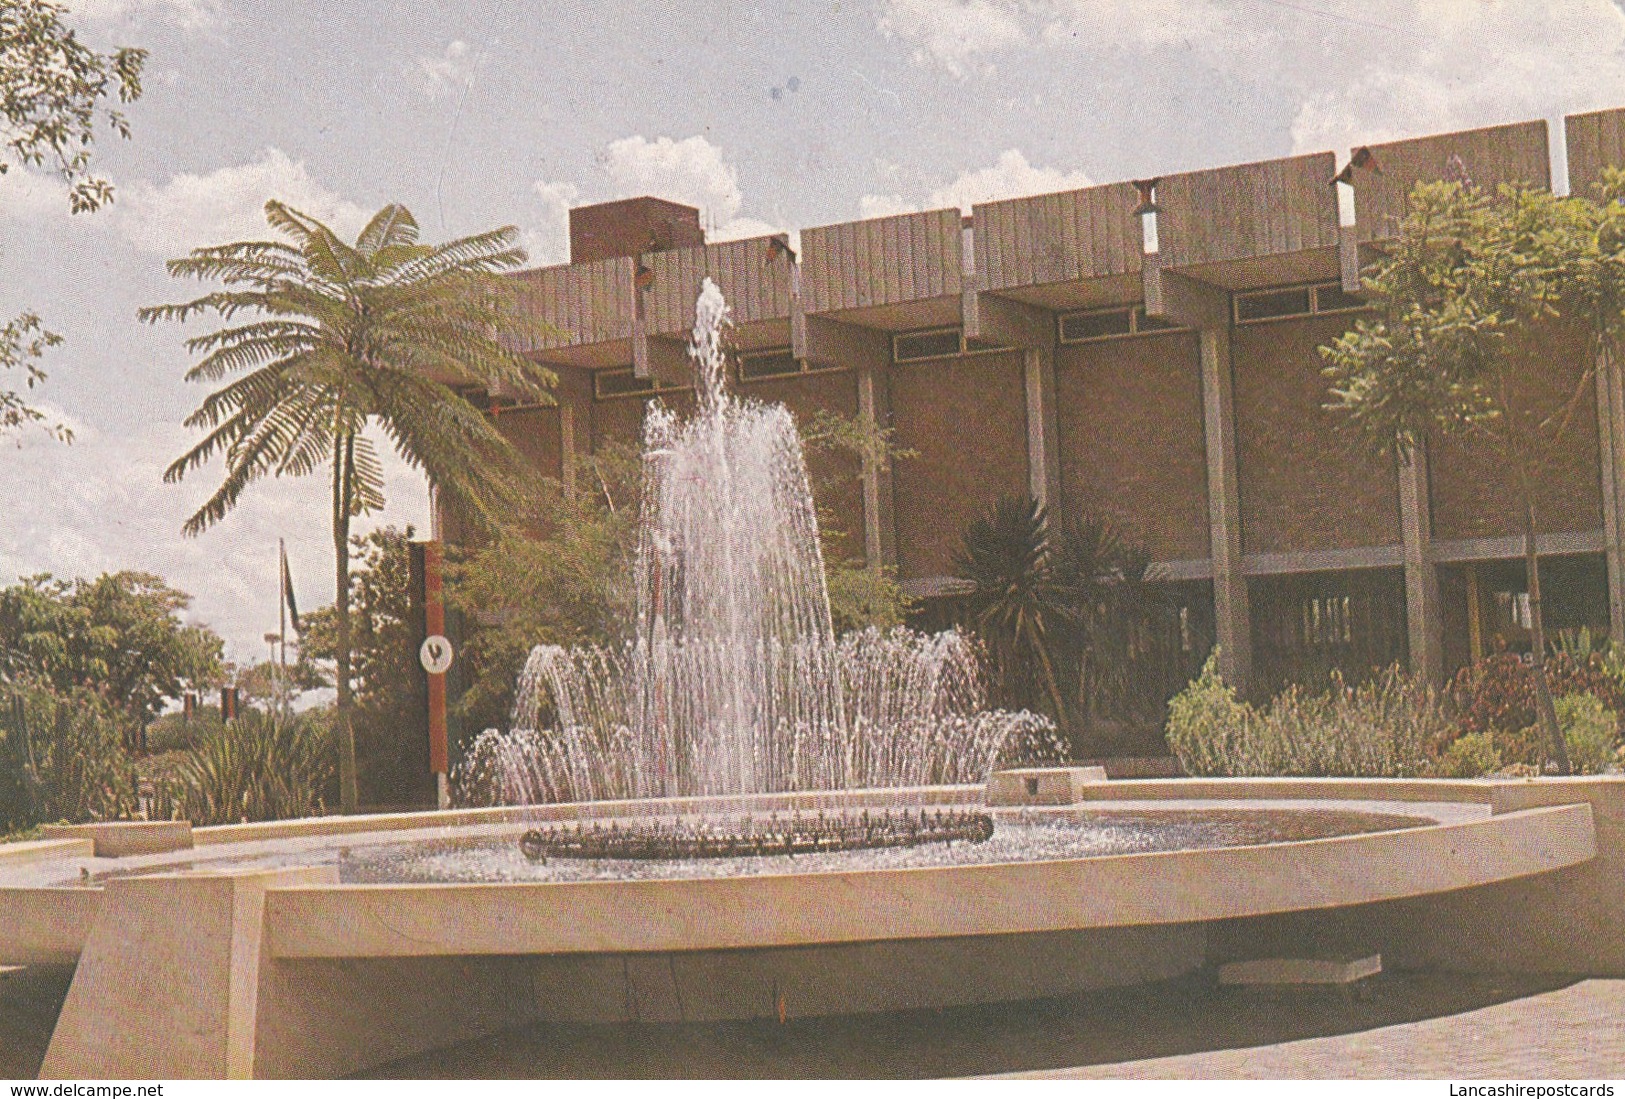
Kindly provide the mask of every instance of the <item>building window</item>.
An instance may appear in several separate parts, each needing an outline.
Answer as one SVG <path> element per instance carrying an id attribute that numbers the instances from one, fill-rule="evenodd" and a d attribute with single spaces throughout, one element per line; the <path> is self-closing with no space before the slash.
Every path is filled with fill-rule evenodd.
<path id="1" fill-rule="evenodd" d="M 1494 613 L 1492 628 L 1498 631 L 1514 629 L 1526 631 L 1532 629 L 1532 617 L 1529 593 L 1523 590 L 1499 590 L 1492 593 Z"/>
<path id="2" fill-rule="evenodd" d="M 1345 292 L 1340 284 L 1327 284 L 1314 287 L 1314 313 L 1319 314 L 1359 310 L 1369 308 L 1368 304 L 1358 296 Z"/>
<path id="3" fill-rule="evenodd" d="M 600 371 L 594 374 L 594 387 L 595 397 L 600 400 L 651 396 L 691 388 L 687 385 L 664 383 L 654 378 L 637 378 L 631 368 Z"/>
<path id="4" fill-rule="evenodd" d="M 1129 308 L 1097 310 L 1063 315 L 1060 319 L 1060 340 L 1064 343 L 1082 342 L 1120 336 L 1127 336 L 1133 333 L 1134 310 Z"/>
<path id="5" fill-rule="evenodd" d="M 1234 296 L 1234 315 L 1237 325 L 1293 317 L 1347 312 L 1368 308 L 1367 304 L 1356 296 L 1345 292 L 1339 283 L 1326 283 L 1239 293 Z"/>
<path id="6" fill-rule="evenodd" d="M 1125 307 L 1089 310 L 1064 314 L 1059 319 L 1059 340 L 1065 344 L 1088 342 L 1180 329 L 1178 325 L 1168 320 L 1148 315 L 1143 307 Z"/>
<path id="7" fill-rule="evenodd" d="M 901 363 L 956 356 L 964 351 L 962 331 L 959 327 L 952 327 L 897 334 L 893 339 L 894 362 Z"/>
<path id="8" fill-rule="evenodd" d="M 1239 294 L 1235 296 L 1235 318 L 1238 323 L 1312 314 L 1312 301 L 1310 287 L 1300 287 L 1291 289 Z"/>
<path id="9" fill-rule="evenodd" d="M 1319 690 L 1333 668 L 1354 679 L 1394 663 L 1404 663 L 1407 653 L 1403 572 L 1397 568 L 1342 571 L 1257 577 L 1249 582 L 1258 689 L 1269 695 L 1293 681 Z"/>
<path id="10" fill-rule="evenodd" d="M 742 353 L 739 357 L 739 375 L 742 381 L 751 381 L 803 373 L 802 363 L 796 359 L 788 347 L 768 350 Z"/>

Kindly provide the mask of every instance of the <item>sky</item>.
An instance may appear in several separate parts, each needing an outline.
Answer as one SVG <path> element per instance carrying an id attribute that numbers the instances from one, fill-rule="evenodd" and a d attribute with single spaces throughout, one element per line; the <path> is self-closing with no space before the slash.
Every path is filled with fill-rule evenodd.
<path id="1" fill-rule="evenodd" d="M 331 601 L 333 565 L 322 478 L 254 485 L 227 519 L 198 538 L 182 538 L 181 522 L 217 484 L 219 465 L 165 486 L 161 472 L 196 436 L 181 423 L 208 391 L 182 379 L 190 362 L 182 342 L 207 326 L 140 326 L 138 307 L 195 295 L 199 286 L 170 280 L 162 263 L 200 245 L 267 236 L 261 208 L 273 196 L 353 233 L 383 203 L 406 203 L 430 241 L 514 224 L 536 264 L 566 261 L 569 207 L 646 193 L 697 205 L 713 240 L 782 230 L 1310 152 L 1443 131 L 1625 105 L 1625 11 L 1613 0 L 821 0 L 797 4 L 468 1 L 437 3 L 210 0 L 62 0 L 88 43 L 149 48 L 145 96 L 130 109 L 131 140 L 104 135 L 95 152 L 117 202 L 97 214 L 72 216 L 54 180 L 15 169 L 0 180 L 0 318 L 35 309 L 66 342 L 51 354 L 38 402 L 76 434 L 70 447 L 34 431 L 0 438 L 0 584 L 41 571 L 72 577 L 128 568 L 154 572 L 195 597 L 190 616 L 220 631 L 236 661 L 263 658 L 262 633 L 276 627 L 276 539 L 286 537 L 301 606 Z M 423 482 L 398 461 L 390 466 L 388 507 L 369 522 L 428 525 Z"/>

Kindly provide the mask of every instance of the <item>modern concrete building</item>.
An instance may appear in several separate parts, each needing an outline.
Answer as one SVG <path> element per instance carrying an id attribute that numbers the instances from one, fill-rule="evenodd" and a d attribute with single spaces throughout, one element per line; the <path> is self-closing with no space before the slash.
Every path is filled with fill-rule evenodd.
<path id="1" fill-rule="evenodd" d="M 1360 317 L 1358 272 L 1389 240 L 1414 183 L 1464 171 L 1481 187 L 1514 180 L 1553 186 L 1553 147 L 1565 147 L 1569 191 L 1591 188 L 1606 164 L 1625 163 L 1625 109 L 1569 117 L 1556 137 L 1538 121 L 1369 146 L 1342 174 L 1328 152 L 983 204 L 804 229 L 797 253 L 783 236 L 704 244 L 695 210 L 647 197 L 572 212 L 573 263 L 522 273 L 527 308 L 549 328 L 523 348 L 560 375 L 557 407 L 518 407 L 490 394 L 501 425 L 544 474 L 557 477 L 610 440 L 636 440 L 646 404 L 690 400 L 684 341 L 701 277 L 717 280 L 734 308 L 739 393 L 785 404 L 802 419 L 822 409 L 874 417 L 917 457 L 866 469 L 847 499 L 825 501 L 869 561 L 894 566 L 909 592 L 927 601 L 953 592 L 953 560 L 967 525 L 1002 495 L 1028 492 L 1054 510 L 1104 514 L 1153 553 L 1181 598 L 1164 643 L 1169 683 L 1183 682 L 1217 640 L 1227 674 L 1260 690 L 1337 665 L 1355 669 L 1399 659 L 1439 677 L 1494 646 L 1527 644 L 1520 508 L 1511 476 L 1489 452 L 1446 439 L 1406 463 L 1382 462 L 1357 449 L 1328 411 L 1319 349 Z M 1625 493 L 1625 408 L 1617 366 L 1588 389 L 1538 497 L 1549 628 L 1593 627 L 1625 638 L 1625 573 L 1619 524 Z M 1584 340 L 1556 331 L 1532 349 L 1549 363 L 1536 399 L 1555 403 L 1583 376 Z"/>

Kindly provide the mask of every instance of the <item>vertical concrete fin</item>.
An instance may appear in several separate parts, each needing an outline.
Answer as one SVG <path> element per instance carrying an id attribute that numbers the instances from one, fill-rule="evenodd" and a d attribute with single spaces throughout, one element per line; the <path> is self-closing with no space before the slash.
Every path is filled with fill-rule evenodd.
<path id="1" fill-rule="evenodd" d="M 1601 354 L 1596 365 L 1596 395 L 1601 486 L 1602 490 L 1610 632 L 1613 640 L 1625 642 L 1625 378 L 1616 359 L 1609 354 Z"/>
<path id="2" fill-rule="evenodd" d="M 84 948 L 40 1073 L 45 1078 L 135 1079 L 244 1078 L 253 1075 L 266 890 L 275 886 L 336 881 L 331 867 L 234 874 L 165 875 L 110 881 Z"/>
<path id="3" fill-rule="evenodd" d="M 1214 580 L 1215 622 L 1221 675 L 1243 692 L 1249 688 L 1252 672 L 1252 648 L 1248 591 L 1242 567 L 1242 538 L 1239 484 L 1234 425 L 1234 391 L 1230 326 L 1211 325 L 1199 329 L 1210 527 L 1210 541 Z"/>
<path id="4" fill-rule="evenodd" d="M 1023 351 L 1023 366 L 1026 406 L 1029 490 L 1034 499 L 1047 508 L 1054 509 L 1059 503 L 1060 469 L 1057 408 L 1055 398 L 1055 357 L 1052 348 L 1037 348 Z"/>

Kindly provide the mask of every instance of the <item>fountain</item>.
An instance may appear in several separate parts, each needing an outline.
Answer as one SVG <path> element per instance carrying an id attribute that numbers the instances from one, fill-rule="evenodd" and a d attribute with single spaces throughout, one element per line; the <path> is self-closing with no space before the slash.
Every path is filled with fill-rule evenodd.
<path id="1" fill-rule="evenodd" d="M 738 399 L 727 390 L 724 342 L 729 310 L 717 285 L 706 278 L 699 295 L 691 344 L 699 409 L 687 422 L 657 404 L 648 415 L 645 431 L 642 520 L 636 558 L 636 610 L 631 639 L 622 648 L 537 646 L 521 674 L 510 732 L 489 730 L 476 740 L 458 773 L 458 786 L 507 805 L 921 786 L 982 782 L 1010 738 L 1054 741 L 1054 727 L 1041 716 L 986 710 L 976 654 L 964 634 L 870 630 L 837 638 L 832 627 L 817 521 L 799 434 L 787 409 Z M 842 846 L 883 845 L 924 842 L 936 831 L 935 818 L 893 824 L 884 813 L 859 832 L 836 827 Z M 626 828 L 590 847 L 657 854 L 712 845 L 681 841 L 681 831 Z M 966 830 L 955 822 L 942 834 L 963 839 Z M 816 824 L 794 820 L 791 830 L 807 834 Z"/>
<path id="2" fill-rule="evenodd" d="M 536 650 L 523 673 L 511 731 L 481 735 L 457 777 L 487 805 L 444 812 L 308 819 L 193 829 L 184 821 L 65 826 L 39 842 L 0 845 L 0 965 L 74 965 L 74 977 L 41 1070 L 53 1077 L 332 1076 L 528 1023 L 686 1022 L 797 1017 L 1021 1000 L 1166 979 L 1291 943 L 1337 944 L 1423 967 L 1619 972 L 1625 780 L 1446 781 L 1281 779 L 1101 781 L 1049 769 L 989 774 L 1009 741 L 1054 735 L 1042 718 L 987 710 L 972 644 L 961 634 L 833 633 L 800 443 L 787 411 L 735 399 L 722 385 L 725 303 L 707 282 L 694 331 L 700 409 L 686 423 L 659 408 L 649 417 L 634 636 L 619 648 Z"/>

